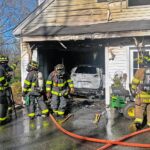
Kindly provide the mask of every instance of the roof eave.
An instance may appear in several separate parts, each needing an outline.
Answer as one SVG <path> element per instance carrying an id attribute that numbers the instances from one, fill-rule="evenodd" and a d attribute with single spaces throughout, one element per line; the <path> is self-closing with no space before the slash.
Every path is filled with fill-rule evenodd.
<path id="1" fill-rule="evenodd" d="M 24 28 L 35 18 L 46 8 L 56 0 L 46 0 L 40 5 L 32 12 L 18 25 L 17 25 L 13 31 L 13 35 L 18 36 L 20 36 L 23 28 Z"/>

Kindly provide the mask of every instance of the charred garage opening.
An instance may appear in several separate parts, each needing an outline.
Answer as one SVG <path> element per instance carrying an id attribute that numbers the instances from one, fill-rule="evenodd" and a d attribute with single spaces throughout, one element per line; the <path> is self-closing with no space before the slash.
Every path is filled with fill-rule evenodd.
<path id="1" fill-rule="evenodd" d="M 81 65 L 85 65 L 83 64 L 89 65 L 93 65 L 103 69 L 103 74 L 105 71 L 105 54 L 103 44 L 97 40 L 85 40 L 81 41 L 65 41 L 61 42 L 57 41 L 41 42 L 36 43 L 36 44 L 38 47 L 38 53 L 40 68 L 40 70 L 44 72 L 44 77 L 47 78 L 48 74 L 55 68 L 53 67 L 59 63 L 63 63 L 65 66 L 67 72 L 70 73 L 71 69 L 76 66 Z"/>

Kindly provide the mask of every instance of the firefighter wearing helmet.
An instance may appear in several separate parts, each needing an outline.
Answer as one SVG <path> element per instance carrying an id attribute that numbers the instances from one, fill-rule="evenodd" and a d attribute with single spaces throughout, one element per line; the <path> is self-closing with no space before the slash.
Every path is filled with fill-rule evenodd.
<path id="1" fill-rule="evenodd" d="M 137 129 L 140 129 L 142 126 L 145 110 L 147 114 L 147 126 L 150 127 L 150 56 L 148 55 L 146 56 L 144 56 L 141 62 L 142 62 L 142 68 L 139 68 L 136 72 L 132 81 L 131 90 L 132 88 L 132 93 L 134 93 L 135 97 L 135 118 L 134 123 Z"/>
<path id="2" fill-rule="evenodd" d="M 8 119 L 7 115 L 8 105 L 6 94 L 6 90 L 8 86 L 7 78 L 5 68 L 5 57 L 1 55 L 0 56 L 0 123 L 1 125 L 5 123 L 6 123 L 6 122 Z"/>
<path id="3" fill-rule="evenodd" d="M 3 54 L 3 59 L 4 59 L 3 63 L 4 61 L 3 66 L 4 66 L 7 78 L 7 82 L 8 84 L 6 90 L 6 94 L 8 105 L 8 113 L 10 120 L 11 118 L 12 112 L 12 108 L 14 101 L 12 98 L 12 91 L 10 86 L 10 82 L 12 78 L 12 77 L 14 74 L 14 72 L 16 68 L 19 61 L 17 61 L 11 65 L 8 64 L 9 60 L 8 56 L 4 56 Z"/>
<path id="4" fill-rule="evenodd" d="M 74 86 L 73 82 L 70 78 L 65 72 L 65 68 L 63 64 L 59 64 L 55 66 L 54 71 L 51 72 L 47 80 L 46 85 L 47 99 L 51 98 L 51 107 L 55 116 L 59 116 L 63 118 L 65 113 L 67 102 L 68 95 L 71 93 L 74 93 Z"/>
<path id="5" fill-rule="evenodd" d="M 40 83 L 41 85 L 42 76 L 41 72 L 38 71 L 38 63 L 36 61 L 32 61 L 28 63 L 27 69 L 28 73 L 24 82 L 23 91 L 23 97 L 25 97 L 28 114 L 28 116 L 30 119 L 34 119 L 36 115 L 36 102 L 37 104 L 38 103 L 40 107 L 41 113 L 42 116 L 46 116 L 47 115 L 49 111 L 46 106 L 46 105 L 43 100 L 44 99 L 43 96 L 43 83 L 41 87 Z M 37 102 L 35 101 L 37 100 Z"/>

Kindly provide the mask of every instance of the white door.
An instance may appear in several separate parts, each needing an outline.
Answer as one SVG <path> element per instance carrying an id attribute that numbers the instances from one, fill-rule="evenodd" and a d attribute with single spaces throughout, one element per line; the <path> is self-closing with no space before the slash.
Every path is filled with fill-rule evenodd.
<path id="1" fill-rule="evenodd" d="M 141 66 L 142 65 L 138 63 L 137 59 L 139 58 L 139 54 L 137 49 L 135 48 L 130 48 L 130 84 L 137 69 L 139 69 Z M 145 50 L 144 55 L 148 55 L 149 54 L 150 56 L 150 48 L 145 48 Z"/>

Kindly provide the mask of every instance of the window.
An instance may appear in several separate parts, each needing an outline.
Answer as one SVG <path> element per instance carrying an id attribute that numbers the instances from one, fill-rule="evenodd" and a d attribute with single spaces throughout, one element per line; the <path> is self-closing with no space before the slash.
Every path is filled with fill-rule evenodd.
<path id="1" fill-rule="evenodd" d="M 137 69 L 141 68 L 142 66 L 143 65 L 139 64 L 137 60 L 138 60 L 139 56 L 138 50 L 135 48 L 130 48 L 130 82 L 131 82 L 134 75 Z M 148 55 L 146 54 L 150 55 L 150 47 L 146 47 L 145 50 L 144 55 Z"/>
<path id="2" fill-rule="evenodd" d="M 107 2 L 107 0 L 97 0 L 98 3 L 105 2 Z"/>
<path id="3" fill-rule="evenodd" d="M 136 70 L 142 67 L 142 65 L 138 63 L 137 59 L 139 58 L 139 53 L 136 51 L 134 51 L 133 54 L 133 72 L 135 75 Z M 145 50 L 144 55 L 149 55 L 150 53 L 150 51 L 146 51 Z"/>
<path id="4" fill-rule="evenodd" d="M 95 0 L 99 3 L 104 2 L 114 3 L 112 2 L 121 2 L 121 1 L 121 0 Z M 126 0 L 122 0 L 123 2 L 124 1 Z"/>
<path id="5" fill-rule="evenodd" d="M 150 5 L 150 0 L 128 0 L 128 6 L 137 6 L 146 5 Z"/>
<path id="6" fill-rule="evenodd" d="M 94 67 L 85 66 L 81 66 L 77 68 L 75 72 L 75 73 L 79 73 L 92 74 L 96 74 L 97 72 L 96 73 L 96 68 Z"/>

